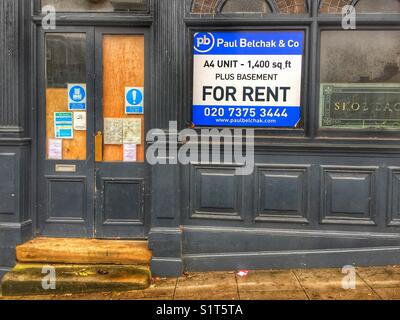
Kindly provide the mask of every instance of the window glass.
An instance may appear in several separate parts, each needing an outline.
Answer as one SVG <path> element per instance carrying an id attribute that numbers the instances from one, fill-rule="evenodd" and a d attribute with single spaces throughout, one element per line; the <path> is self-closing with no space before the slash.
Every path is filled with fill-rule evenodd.
<path id="1" fill-rule="evenodd" d="M 275 0 L 270 1 L 264 0 L 228 0 L 223 3 L 221 11 L 223 13 L 272 13 L 269 3 L 275 7 L 278 14 L 302 14 L 307 12 L 306 0 Z M 217 0 L 193 0 L 191 12 L 197 14 L 216 14 L 218 6 L 221 2 Z"/>
<path id="2" fill-rule="evenodd" d="M 85 34 L 75 33 L 68 34 L 56 33 L 46 35 L 46 79 L 48 88 L 67 88 L 67 83 L 80 83 L 85 82 L 86 76 L 85 51 L 86 39 Z"/>
<path id="3" fill-rule="evenodd" d="M 358 13 L 400 13 L 400 0 L 360 0 L 357 5 L 356 9 Z"/>
<path id="4" fill-rule="evenodd" d="M 285 14 L 302 14 L 307 12 L 306 0 L 276 0 L 276 5 L 279 10 L 280 13 Z"/>
<path id="5" fill-rule="evenodd" d="M 271 11 L 269 7 L 269 6 L 265 0 L 249 0 L 245 1 L 241 0 L 231 0 L 226 2 L 222 9 L 223 14 L 224 13 L 242 13 L 240 12 L 247 13 L 270 13 Z"/>
<path id="6" fill-rule="evenodd" d="M 86 35 L 82 33 L 48 33 L 46 37 L 46 123 L 47 153 L 47 159 L 52 160 L 86 160 L 86 146 L 87 142 L 86 123 Z M 70 98 L 70 92 L 75 92 L 75 95 Z M 72 101 L 78 102 L 72 107 Z"/>
<path id="7" fill-rule="evenodd" d="M 359 0 L 356 4 L 356 9 L 357 13 L 400 13 L 400 0 Z M 320 11 L 321 13 L 330 14 L 339 14 L 342 12 L 342 8 L 347 5 L 350 5 L 354 2 L 351 0 L 323 0 L 321 4 Z"/>
<path id="8" fill-rule="evenodd" d="M 351 5 L 352 1 L 353 0 L 324 0 L 321 2 L 320 11 L 321 13 L 328 14 L 337 14 L 342 12 L 342 8 L 347 5 Z"/>
<path id="9" fill-rule="evenodd" d="M 320 111 L 322 127 L 348 128 L 379 128 L 400 129 L 400 31 L 323 31 L 321 37 L 321 84 Z"/>
<path id="10" fill-rule="evenodd" d="M 208 14 L 215 13 L 216 11 L 216 7 L 218 0 L 193 0 L 192 9 L 192 13 L 199 14 Z"/>
<path id="11" fill-rule="evenodd" d="M 49 5 L 54 6 L 56 11 L 65 12 L 92 12 L 90 11 L 99 12 L 127 11 L 148 11 L 148 0 L 41 0 L 42 7 Z"/>

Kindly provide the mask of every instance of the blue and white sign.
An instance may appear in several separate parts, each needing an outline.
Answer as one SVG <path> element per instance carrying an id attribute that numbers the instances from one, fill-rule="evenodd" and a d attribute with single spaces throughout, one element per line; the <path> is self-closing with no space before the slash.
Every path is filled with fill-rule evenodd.
<path id="1" fill-rule="evenodd" d="M 86 89 L 86 84 L 68 84 L 68 107 L 70 111 L 85 111 L 86 109 L 87 94 Z"/>
<path id="2" fill-rule="evenodd" d="M 55 134 L 55 138 L 58 139 L 73 139 L 73 113 L 71 112 L 55 112 L 54 114 Z"/>
<path id="3" fill-rule="evenodd" d="M 194 35 L 194 76 L 193 99 L 193 123 L 197 126 L 258 127 L 295 127 L 301 119 L 301 96 L 302 70 L 304 46 L 304 32 L 300 31 L 277 32 L 255 31 L 241 31 L 239 32 L 199 32 Z"/>
<path id="4" fill-rule="evenodd" d="M 144 114 L 144 88 L 140 87 L 126 87 L 125 92 L 125 113 L 128 114 Z"/>

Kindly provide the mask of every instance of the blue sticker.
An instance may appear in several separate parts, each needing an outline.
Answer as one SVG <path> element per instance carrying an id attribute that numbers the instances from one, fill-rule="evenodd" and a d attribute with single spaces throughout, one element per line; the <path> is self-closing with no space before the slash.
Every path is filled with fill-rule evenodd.
<path id="1" fill-rule="evenodd" d="M 144 114 L 144 97 L 143 88 L 129 87 L 127 87 L 125 91 L 125 113 L 128 114 Z"/>
<path id="2" fill-rule="evenodd" d="M 68 94 L 69 110 L 74 111 L 85 111 L 86 109 L 86 98 L 87 100 L 86 85 L 84 84 L 69 84 L 68 87 Z"/>

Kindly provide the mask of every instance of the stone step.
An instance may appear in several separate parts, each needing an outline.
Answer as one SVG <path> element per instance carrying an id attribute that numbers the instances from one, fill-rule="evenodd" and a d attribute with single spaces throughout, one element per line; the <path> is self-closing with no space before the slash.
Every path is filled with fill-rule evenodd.
<path id="1" fill-rule="evenodd" d="M 51 263 L 60 264 L 64 263 L 69 264 L 104 264 L 127 265 L 134 265 L 141 264 L 146 265 L 150 264 L 152 254 L 148 247 L 147 241 L 102 240 L 86 239 L 70 239 L 48 238 L 37 238 L 17 247 L 16 252 L 18 262 L 23 263 Z"/>
<path id="2" fill-rule="evenodd" d="M 111 292 L 121 292 L 146 289 L 150 286 L 151 280 L 151 274 L 148 266 L 138 265 L 134 266 L 118 265 L 70 265 L 18 264 L 12 271 L 5 275 L 2 281 L 2 296 L 22 296 L 45 295 L 68 294 Z M 54 268 L 53 271 L 49 272 L 49 267 Z M 51 287 L 54 282 L 55 288 Z"/>

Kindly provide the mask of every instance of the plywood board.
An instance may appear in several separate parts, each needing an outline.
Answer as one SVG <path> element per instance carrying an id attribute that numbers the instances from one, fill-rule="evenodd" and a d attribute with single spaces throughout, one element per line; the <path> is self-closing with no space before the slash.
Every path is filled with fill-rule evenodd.
<path id="1" fill-rule="evenodd" d="M 46 91 L 46 149 L 48 153 L 48 145 L 49 139 L 55 139 L 54 114 L 56 112 L 68 112 L 68 96 L 67 89 L 59 88 L 48 88 Z M 68 139 L 63 140 L 63 160 L 86 160 L 86 153 L 87 135 L 86 131 L 74 131 L 74 138 L 70 140 Z"/>
<path id="2" fill-rule="evenodd" d="M 137 158 L 138 162 L 144 162 L 144 127 L 144 115 L 125 115 L 125 87 L 144 87 L 144 75 L 145 59 L 144 54 L 145 44 L 143 35 L 105 35 L 103 39 L 103 118 L 126 118 L 141 119 L 142 123 L 142 141 L 138 148 L 138 153 Z M 123 145 L 104 145 L 104 162 L 123 162 Z"/>

